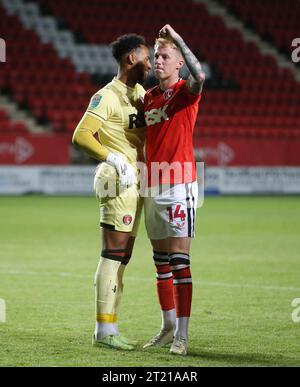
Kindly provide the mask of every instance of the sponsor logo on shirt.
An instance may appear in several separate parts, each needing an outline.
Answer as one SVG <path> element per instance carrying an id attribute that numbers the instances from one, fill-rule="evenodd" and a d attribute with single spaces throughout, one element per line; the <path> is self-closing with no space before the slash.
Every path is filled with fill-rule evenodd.
<path id="1" fill-rule="evenodd" d="M 137 114 L 130 114 L 129 117 L 129 125 L 128 129 L 140 128 L 145 126 L 145 124 L 144 113 L 139 113 Z"/>
<path id="2" fill-rule="evenodd" d="M 158 109 L 153 109 L 149 111 L 145 112 L 145 119 L 148 127 L 149 126 L 154 125 L 161 122 L 163 118 L 165 121 L 169 120 L 169 118 L 166 112 L 168 105 L 166 105 L 162 108 Z"/>

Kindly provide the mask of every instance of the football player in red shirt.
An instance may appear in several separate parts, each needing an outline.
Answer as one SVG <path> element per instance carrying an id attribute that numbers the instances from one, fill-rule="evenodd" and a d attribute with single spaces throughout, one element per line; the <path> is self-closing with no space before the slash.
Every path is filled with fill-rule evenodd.
<path id="1" fill-rule="evenodd" d="M 146 147 L 146 154 L 148 177 L 148 193 L 145 198 L 145 216 L 147 232 L 152 244 L 154 261 L 157 272 L 157 291 L 162 313 L 162 324 L 160 332 L 144 345 L 144 348 L 156 346 L 163 346 L 172 342 L 170 351 L 172 354 L 187 355 L 188 333 L 188 326 L 191 309 L 192 293 L 192 280 L 190 268 L 190 245 L 195 233 L 195 219 L 198 196 L 198 188 L 192 138 L 205 76 L 200 63 L 177 32 L 169 25 L 165 25 L 161 30 L 155 44 L 155 54 L 154 67 L 155 75 L 159 81 L 159 85 L 148 91 L 144 99 L 145 119 L 147 124 Z M 179 72 L 185 62 L 190 72 L 190 77 L 186 80 L 180 79 Z"/>

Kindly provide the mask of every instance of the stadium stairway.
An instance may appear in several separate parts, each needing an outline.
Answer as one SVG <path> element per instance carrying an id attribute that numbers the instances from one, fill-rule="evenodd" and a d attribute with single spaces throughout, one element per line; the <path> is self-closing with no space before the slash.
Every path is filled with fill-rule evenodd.
<path id="1" fill-rule="evenodd" d="M 19 119 L 17 120 L 16 118 L 12 119 L 7 109 L 7 105 L 3 99 L 4 98 L 0 96 L 0 134 L 21 134 L 28 133 L 28 127 L 25 123 L 24 120 Z"/>
<path id="2" fill-rule="evenodd" d="M 65 28 L 60 28 L 59 20 L 49 14 L 49 10 L 46 17 L 42 12 L 45 12 L 44 7 L 41 8 L 40 4 L 21 0 L 1 0 L 6 10 L 9 15 L 17 15 L 20 19 L 25 29 L 33 29 L 37 34 L 42 42 L 46 44 L 51 43 L 56 50 L 59 57 L 63 59 L 67 58 L 72 62 L 75 67 L 77 72 L 85 72 L 99 76 L 106 76 L 106 80 L 115 75 L 117 71 L 117 64 L 111 53 L 111 47 L 107 44 L 78 43 L 76 35 L 73 31 Z M 206 79 L 211 79 L 212 71 L 205 62 L 202 68 L 206 74 Z M 151 55 L 154 56 L 154 50 L 150 48 Z"/>
<path id="3" fill-rule="evenodd" d="M 169 22 L 188 40 L 189 44 L 198 56 L 219 69 L 226 79 L 233 78 L 238 85 L 238 90 L 206 90 L 203 97 L 196 131 L 198 135 L 209 137 L 287 137 L 300 138 L 300 90 L 290 69 L 281 69 L 272 55 L 262 55 L 255 42 L 246 42 L 242 33 L 236 28 L 229 28 L 220 16 L 213 15 L 202 2 L 197 4 L 189 0 L 183 6 L 181 0 L 167 1 L 152 0 L 151 7 L 146 0 L 128 0 L 125 8 L 120 2 L 101 1 L 101 14 L 96 12 L 99 2 L 95 0 L 90 0 L 88 4 L 77 1 L 65 1 L 38 0 L 34 3 L 21 0 L 0 0 L 9 14 L 5 23 L 6 31 L 9 37 L 25 35 L 27 48 L 25 53 L 20 39 L 14 39 L 14 59 L 17 63 L 20 53 L 24 54 L 26 65 L 19 63 L 7 73 L 8 79 L 1 79 L 12 92 L 13 96 L 20 104 L 25 103 L 38 119 L 51 122 L 54 131 L 73 131 L 92 93 L 100 87 L 92 84 L 89 74 L 81 71 L 85 70 L 91 73 L 106 73 L 115 71 L 107 44 L 119 35 L 128 31 L 128 19 L 132 30 L 144 35 L 148 42 L 154 41 L 158 30 L 164 23 Z M 152 20 L 145 19 L 142 15 L 156 8 L 156 18 Z M 78 37 L 85 43 L 78 44 Z M 168 21 L 165 17 L 168 9 Z"/>
<path id="4" fill-rule="evenodd" d="M 145 0 L 128 0 L 125 8 L 122 2 L 111 2 L 107 0 L 101 1 L 101 12 L 97 12 L 99 4 L 96 0 L 91 0 L 88 4 L 77 1 L 62 0 L 58 2 L 51 0 L 37 0 L 39 4 L 52 14 L 65 25 L 90 44 L 104 44 L 114 40 L 117 35 L 128 32 L 128 20 L 130 20 L 130 29 L 144 35 L 148 42 L 153 42 L 159 29 L 164 23 L 169 22 L 188 39 L 191 47 L 200 58 L 213 65 L 217 65 L 226 80 L 232 78 L 239 84 L 240 90 L 215 91 L 206 90 L 202 101 L 198 123 L 197 133 L 207 136 L 272 137 L 300 137 L 299 111 L 300 90 L 290 69 L 281 68 L 271 54 L 263 55 L 255 42 L 247 42 L 237 28 L 229 28 L 219 16 L 210 14 L 205 5 L 186 0 L 183 5 L 180 0 L 162 2 L 158 0 L 154 0 L 151 5 Z M 145 19 L 144 15 L 150 12 L 155 8 L 155 18 Z M 275 86 L 272 79 L 276 79 Z"/>
<path id="5" fill-rule="evenodd" d="M 294 23 L 292 23 L 292 33 L 291 30 L 291 18 L 287 18 L 289 14 L 293 15 L 292 20 L 299 22 L 300 16 L 300 7 L 298 3 L 298 16 L 288 4 L 284 2 L 280 1 L 280 7 L 272 0 L 271 2 L 258 0 L 243 1 L 237 0 L 193 0 L 196 2 L 204 4 L 211 15 L 221 17 L 228 28 L 235 28 L 239 30 L 246 42 L 254 42 L 262 54 L 271 55 L 277 63 L 278 67 L 289 69 L 293 74 L 296 80 L 300 83 L 300 69 L 291 60 L 291 43 L 294 38 L 299 35 L 295 26 L 293 30 Z M 279 36 L 278 40 L 270 38 L 268 41 L 263 39 L 266 34 Z M 281 45 L 285 45 L 285 52 L 288 52 L 288 57 L 282 54 L 279 50 Z M 278 30 L 278 21 L 282 26 Z M 285 38 L 284 44 L 281 42 Z M 249 29 L 250 24 L 253 28 Z M 279 41 L 278 45 L 274 44 Z M 296 4 L 298 2 L 292 0 Z M 270 29 L 270 25 L 274 28 Z"/>
<path id="6" fill-rule="evenodd" d="M 46 127 L 47 123 L 51 123 L 51 130 L 56 131 L 73 132 L 77 124 L 88 104 L 91 96 L 100 88 L 92 83 L 89 75 L 84 73 L 78 73 L 69 60 L 59 58 L 52 45 L 43 43 L 32 29 L 25 29 L 20 21 L 19 17 L 15 15 L 9 15 L 2 6 L 4 2 L 0 2 L 1 22 L 1 33 L 3 33 L 8 47 L 7 62 L 1 65 L 0 86 L 19 106 L 31 111 L 40 124 Z"/>
<path id="7" fill-rule="evenodd" d="M 6 63 L 0 63 L 0 106 L 1 110 L 0 131 L 2 133 L 25 133 L 29 132 L 34 133 L 43 133 L 45 130 L 45 126 L 42 126 L 37 123 L 35 118 L 28 109 L 24 109 L 20 108 L 14 99 L 9 96 L 4 94 L 3 90 L 6 82 L 4 77 L 6 77 L 5 70 Z M 6 16 L 2 8 L 0 2 L 0 15 L 1 25 Z M 3 31 L 1 27 L 1 34 Z M 10 57 L 10 53 L 8 56 Z"/>
<path id="8" fill-rule="evenodd" d="M 67 29 L 61 29 L 59 26 L 59 20 L 49 15 L 45 16 L 41 14 L 41 10 L 38 3 L 28 2 L 21 0 L 1 0 L 4 7 L 9 15 L 17 15 L 25 29 L 31 29 L 35 31 L 39 37 L 42 43 L 47 44 L 49 43 L 53 45 L 59 57 L 63 59 L 67 58 L 72 62 L 75 67 L 77 72 L 84 72 L 102 74 L 110 73 L 115 74 L 117 70 L 117 65 L 110 52 L 110 48 L 106 45 L 90 44 L 78 43 L 73 32 Z"/>
<path id="9" fill-rule="evenodd" d="M 266 0 L 262 1 L 258 0 L 246 0 L 242 2 L 238 0 L 218 0 L 218 2 L 224 5 L 230 12 L 238 17 L 243 23 L 247 27 L 258 34 L 263 40 L 279 50 L 288 60 L 290 63 L 291 53 L 291 43 L 294 39 L 299 37 L 300 4 L 298 0 L 290 0 L 286 1 L 276 0 Z"/>
<path id="10" fill-rule="evenodd" d="M 40 133 L 44 133 L 47 128 L 38 124 L 35 118 L 30 111 L 25 109 L 21 109 L 18 105 L 13 99 L 6 95 L 1 94 L 1 85 L 0 88 L 0 109 L 3 113 L 2 116 L 3 120 L 0 120 L 0 134 L 9 133 L 9 134 L 16 133 L 33 133 L 37 134 Z"/>
<path id="11" fill-rule="evenodd" d="M 112 77 L 116 73 L 117 67 L 115 61 L 112 57 L 109 45 L 83 44 L 78 44 L 75 35 L 72 31 L 65 29 L 61 30 L 59 20 L 48 15 L 44 17 L 38 3 L 29 2 L 21 0 L 0 0 L 9 16 L 17 16 L 21 22 L 23 27 L 26 31 L 33 30 L 39 37 L 41 42 L 47 45 L 51 44 L 55 49 L 60 59 L 69 59 L 79 73 L 85 71 L 91 74 L 96 73 L 99 75 L 106 75 L 107 79 Z M 42 117 L 42 109 L 38 105 L 34 110 L 40 120 Z M 66 125 L 66 130 L 74 130 L 74 119 Z M 206 71 L 208 80 L 210 76 L 211 70 L 204 64 L 204 71 Z M 54 129 L 59 130 L 64 125 L 54 122 Z M 59 118 L 59 113 L 50 112 L 48 117 L 54 116 Z M 78 112 L 77 116 L 81 113 Z M 79 111 L 82 113 L 82 109 Z"/>

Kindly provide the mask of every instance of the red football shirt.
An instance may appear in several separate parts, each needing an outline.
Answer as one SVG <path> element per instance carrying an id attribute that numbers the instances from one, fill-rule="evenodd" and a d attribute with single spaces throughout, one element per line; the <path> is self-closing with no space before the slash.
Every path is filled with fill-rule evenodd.
<path id="1" fill-rule="evenodd" d="M 197 180 L 193 146 L 193 132 L 198 112 L 199 102 L 202 96 L 192 94 L 186 86 L 186 80 L 180 80 L 168 89 L 164 91 L 158 86 L 151 89 L 146 93 L 144 102 L 145 110 L 145 119 L 147 124 L 146 139 L 146 159 L 148 171 L 148 186 L 153 186 L 159 184 L 174 184 L 189 183 Z"/>

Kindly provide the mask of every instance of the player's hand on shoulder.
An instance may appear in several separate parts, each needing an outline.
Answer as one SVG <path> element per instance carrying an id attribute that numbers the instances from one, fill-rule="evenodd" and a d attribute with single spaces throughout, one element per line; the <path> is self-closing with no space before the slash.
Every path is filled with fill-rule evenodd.
<path id="1" fill-rule="evenodd" d="M 136 183 L 136 175 L 132 166 L 128 163 L 120 156 L 112 152 L 110 152 L 106 160 L 107 163 L 115 168 L 119 177 L 119 182 L 122 187 L 128 187 Z"/>

